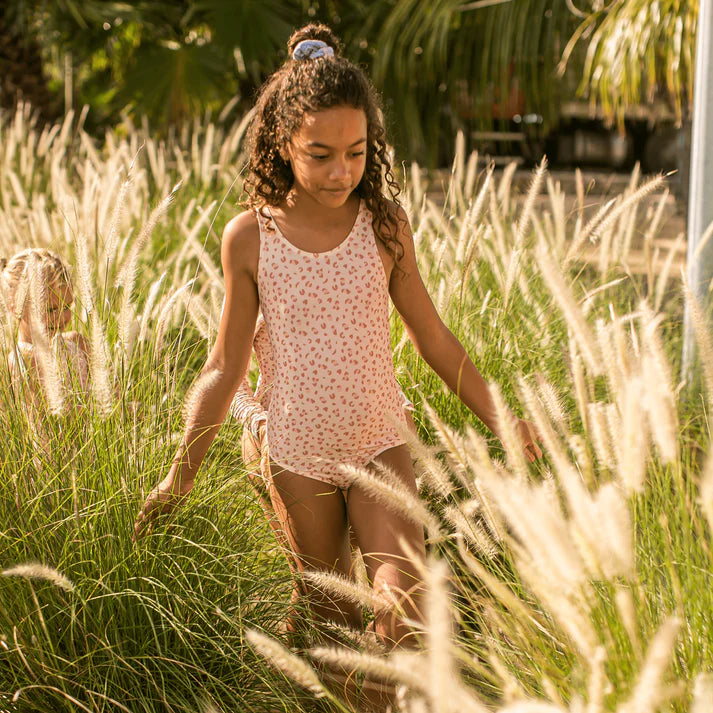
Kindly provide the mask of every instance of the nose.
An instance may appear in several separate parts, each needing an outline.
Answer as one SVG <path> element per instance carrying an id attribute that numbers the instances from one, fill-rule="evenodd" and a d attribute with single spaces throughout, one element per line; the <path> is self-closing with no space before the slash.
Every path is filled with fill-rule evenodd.
<path id="1" fill-rule="evenodd" d="M 337 158 L 333 163 L 331 168 L 330 175 L 330 179 L 338 181 L 341 180 L 349 175 L 349 167 L 346 158 Z"/>

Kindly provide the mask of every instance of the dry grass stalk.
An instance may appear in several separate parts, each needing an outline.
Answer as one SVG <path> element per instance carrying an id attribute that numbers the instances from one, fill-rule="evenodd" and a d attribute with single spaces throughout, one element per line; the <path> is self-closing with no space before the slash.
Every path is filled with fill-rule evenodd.
<path id="1" fill-rule="evenodd" d="M 316 660 L 348 671 L 359 670 L 371 677 L 382 681 L 403 684 L 416 691 L 422 691 L 424 687 L 424 680 L 414 669 L 412 661 L 414 654 L 404 656 L 394 655 L 387 658 L 363 653 L 346 648 L 316 647 L 309 650 L 310 655 Z"/>
<path id="2" fill-rule="evenodd" d="M 497 384 L 489 384 L 489 390 L 496 410 L 498 429 L 498 435 L 504 446 L 507 454 L 508 463 L 514 473 L 524 481 L 528 476 L 528 465 L 524 453 L 521 440 L 515 426 L 515 421 L 512 413 L 505 403 L 500 389 Z"/>
<path id="3" fill-rule="evenodd" d="M 665 687 L 662 678 L 669 665 L 674 645 L 680 626 L 679 620 L 673 617 L 665 621 L 659 629 L 650 645 L 641 671 L 631 697 L 617 708 L 617 713 L 648 713 L 659 708 L 667 699 Z"/>
<path id="4" fill-rule="evenodd" d="M 589 328 L 562 274 L 550 255 L 547 246 L 539 242 L 535 251 L 537 263 L 548 287 L 564 316 L 590 372 L 596 376 L 601 374 L 601 358 L 596 341 L 593 337 Z"/>
<path id="5" fill-rule="evenodd" d="M 451 649 L 453 645 L 453 619 L 447 589 L 448 569 L 443 561 L 431 560 L 428 567 L 426 581 L 425 613 L 426 619 L 425 641 L 427 660 L 427 681 L 426 691 L 433 713 L 445 713 L 452 710 L 448 703 L 449 695 L 458 685 L 455 667 Z"/>
<path id="6" fill-rule="evenodd" d="M 56 569 L 36 562 L 30 562 L 21 564 L 2 570 L 0 574 L 7 577 L 18 577 L 28 579 L 38 579 L 50 582 L 59 588 L 69 592 L 74 591 L 75 587 L 74 583 Z"/>
<path id="7" fill-rule="evenodd" d="M 113 404 L 113 379 L 110 365 L 109 348 L 101 321 L 95 309 L 90 316 L 91 330 L 90 350 L 91 386 L 98 408 L 99 413 L 105 416 L 111 411 Z"/>
<path id="8" fill-rule="evenodd" d="M 649 435 L 646 420 L 641 418 L 641 405 L 645 400 L 645 383 L 639 376 L 628 380 L 618 394 L 619 408 L 621 415 L 621 427 L 618 443 L 619 460 L 616 474 L 625 490 L 628 494 L 639 493 L 643 491 L 645 484 L 646 468 L 648 457 Z"/>
<path id="9" fill-rule="evenodd" d="M 709 713 L 713 708 L 713 675 L 709 673 L 701 673 L 696 676 L 693 689 L 693 699 L 690 713 Z"/>
<path id="10" fill-rule="evenodd" d="M 515 227 L 515 250 L 519 249 L 524 243 L 525 236 L 530 224 L 530 220 L 536 198 L 540 194 L 542 183 L 547 171 L 547 159 L 543 156 L 533 175 L 530 185 L 528 189 L 523 207 L 520 217 Z"/>
<path id="11" fill-rule="evenodd" d="M 302 577 L 320 590 L 331 593 L 355 604 L 367 606 L 375 610 L 382 611 L 394 608 L 391 600 L 368 585 L 361 584 L 351 578 L 341 575 L 329 572 L 317 570 L 307 570 L 302 573 Z"/>
<path id="12" fill-rule="evenodd" d="M 654 315 L 643 305 L 642 342 L 644 346 L 642 364 L 643 377 L 647 387 L 645 394 L 645 405 L 649 415 L 649 424 L 653 438 L 665 463 L 672 463 L 678 460 L 678 423 L 677 406 L 670 366 L 661 341 L 658 327 L 662 318 Z"/>
<path id="13" fill-rule="evenodd" d="M 480 556 L 490 559 L 495 557 L 499 554 L 501 550 L 488 531 L 477 520 L 467 517 L 463 511 L 457 506 L 453 505 L 449 505 L 444 508 L 443 518 L 453 526 L 456 530 Z"/>
<path id="14" fill-rule="evenodd" d="M 255 630 L 248 630 L 245 636 L 252 647 L 271 664 L 277 668 L 300 685 L 310 691 L 318 698 L 327 695 L 324 686 L 314 669 L 275 640 Z"/>
<path id="15" fill-rule="evenodd" d="M 399 481 L 398 476 L 385 467 L 377 465 L 378 470 L 376 474 L 368 470 L 347 465 L 343 465 L 339 468 L 349 479 L 352 485 L 361 489 L 392 511 L 403 516 L 410 521 L 426 528 L 431 538 L 440 539 L 442 535 L 439 520 L 429 512 L 425 504 L 417 495 L 412 493 Z"/>

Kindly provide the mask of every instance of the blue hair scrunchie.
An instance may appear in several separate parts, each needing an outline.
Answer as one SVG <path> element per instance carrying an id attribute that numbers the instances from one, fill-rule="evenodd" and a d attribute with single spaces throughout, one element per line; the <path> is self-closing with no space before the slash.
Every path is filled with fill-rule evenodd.
<path id="1" fill-rule="evenodd" d="M 292 54 L 293 60 L 298 60 L 313 59 L 321 57 L 327 57 L 334 56 L 334 49 L 326 43 L 320 40 L 306 39 L 298 43 L 295 47 Z"/>

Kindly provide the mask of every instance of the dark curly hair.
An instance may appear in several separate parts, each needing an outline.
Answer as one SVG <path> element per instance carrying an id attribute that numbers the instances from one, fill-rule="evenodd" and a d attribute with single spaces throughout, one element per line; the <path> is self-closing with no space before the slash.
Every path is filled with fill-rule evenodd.
<path id="1" fill-rule="evenodd" d="M 266 205 L 277 205 L 285 199 L 294 184 L 291 165 L 281 156 L 280 148 L 287 145 L 302 125 L 305 114 L 342 106 L 347 106 L 363 110 L 367 120 L 366 172 L 355 190 L 372 213 L 375 234 L 398 262 L 404 251 L 398 237 L 398 218 L 383 192 L 385 183 L 392 201 L 397 202 L 399 188 L 391 170 L 381 113 L 381 104 L 377 93 L 364 71 L 341 55 L 341 44 L 328 26 L 320 24 L 309 24 L 293 33 L 288 42 L 289 59 L 266 80 L 260 91 L 248 135 L 248 174 L 244 186 L 247 197 L 244 204 L 249 208 L 260 208 Z M 305 39 L 322 40 L 334 50 L 334 56 L 293 60 L 291 55 L 298 43 Z"/>

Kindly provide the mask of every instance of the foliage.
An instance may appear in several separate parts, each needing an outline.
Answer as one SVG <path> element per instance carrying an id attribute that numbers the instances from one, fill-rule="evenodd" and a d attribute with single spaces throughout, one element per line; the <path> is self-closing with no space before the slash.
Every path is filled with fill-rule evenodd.
<path id="1" fill-rule="evenodd" d="M 622 120 L 628 106 L 655 98 L 672 104 L 679 120 L 690 102 L 698 2 L 623 0 L 578 5 L 574 0 L 445 0 L 366 3 L 362 0 L 264 1 L 201 0 L 120 2 L 62 0 L 33 4 L 15 0 L 10 3 L 21 27 L 43 43 L 56 90 L 63 90 L 65 79 L 64 57 L 70 57 L 74 75 L 74 103 L 92 105 L 91 122 L 113 121 L 122 110 L 148 116 L 153 126 L 160 130 L 187 117 L 241 113 L 251 104 L 257 85 L 284 59 L 284 46 L 291 29 L 314 19 L 330 23 L 345 41 L 348 56 L 366 65 L 385 97 L 388 119 L 399 153 L 436 165 L 448 161 L 455 131 L 506 125 L 514 114 L 539 114 L 545 123 L 532 129 L 545 132 L 558 123 L 560 102 L 579 93 L 600 104 L 607 117 Z"/>

